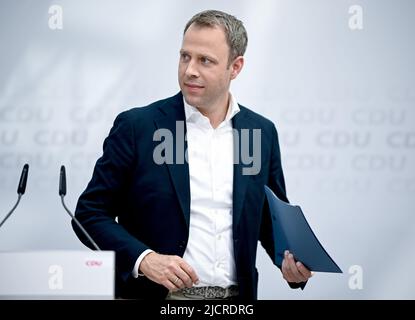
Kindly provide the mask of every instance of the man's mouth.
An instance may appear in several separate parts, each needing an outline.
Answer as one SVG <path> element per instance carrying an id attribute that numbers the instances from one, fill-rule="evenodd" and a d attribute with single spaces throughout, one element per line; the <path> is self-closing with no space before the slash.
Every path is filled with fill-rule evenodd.
<path id="1" fill-rule="evenodd" d="M 187 88 L 192 91 L 197 91 L 203 88 L 204 88 L 204 87 L 198 84 L 188 83 L 184 83 Z"/>

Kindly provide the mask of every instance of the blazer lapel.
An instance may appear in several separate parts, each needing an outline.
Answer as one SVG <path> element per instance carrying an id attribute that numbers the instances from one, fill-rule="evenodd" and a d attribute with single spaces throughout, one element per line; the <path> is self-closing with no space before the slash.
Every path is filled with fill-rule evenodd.
<path id="1" fill-rule="evenodd" d="M 155 119 L 155 124 L 158 129 L 168 129 L 173 135 L 173 146 L 174 160 L 172 164 L 167 164 L 168 171 L 182 210 L 187 227 L 189 227 L 190 213 L 190 186 L 189 169 L 188 164 L 185 158 L 185 153 L 187 149 L 187 142 L 184 138 L 186 134 L 186 126 L 184 108 L 182 93 L 179 93 L 167 101 L 166 103 L 159 107 L 162 114 L 159 118 Z"/>
<path id="2" fill-rule="evenodd" d="M 241 129 L 249 129 L 250 127 L 249 121 L 245 118 L 245 113 L 242 108 L 239 113 L 236 114 L 232 120 L 233 124 L 233 128 L 238 132 L 238 135 L 234 135 L 234 161 L 233 184 L 233 227 L 234 235 L 236 235 L 237 226 L 242 212 L 243 204 L 248 183 L 251 175 L 242 175 L 243 164 L 241 160 Z M 250 146 L 250 150 L 252 150 L 252 146 Z"/>

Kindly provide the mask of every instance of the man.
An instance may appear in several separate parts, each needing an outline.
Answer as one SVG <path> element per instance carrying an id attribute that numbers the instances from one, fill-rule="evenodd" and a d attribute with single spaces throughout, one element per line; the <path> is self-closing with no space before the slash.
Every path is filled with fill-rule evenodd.
<path id="1" fill-rule="evenodd" d="M 96 164 L 92 179 L 78 201 L 76 216 L 102 249 L 116 251 L 117 285 L 117 296 L 132 298 L 185 299 L 223 298 L 256 299 L 258 275 L 255 265 L 258 239 L 273 260 L 274 248 L 269 209 L 265 201 L 264 185 L 268 185 L 282 200 L 287 201 L 276 128 L 272 122 L 238 104 L 235 97 L 229 92 L 230 82 L 238 76 L 244 64 L 244 54 L 247 44 L 247 35 L 243 24 L 233 16 L 219 11 L 205 11 L 194 16 L 185 26 L 178 70 L 178 78 L 181 91 L 177 95 L 142 108 L 136 108 L 119 114 L 104 144 L 104 152 Z M 312 273 L 287 252 L 281 269 L 284 277 L 292 288 L 303 287 Z M 247 170 L 243 155 L 248 150 L 260 150 L 253 160 L 258 165 Z M 246 140 L 243 130 L 260 132 L 260 140 Z M 77 236 L 87 245 L 91 245 L 73 223 Z"/>

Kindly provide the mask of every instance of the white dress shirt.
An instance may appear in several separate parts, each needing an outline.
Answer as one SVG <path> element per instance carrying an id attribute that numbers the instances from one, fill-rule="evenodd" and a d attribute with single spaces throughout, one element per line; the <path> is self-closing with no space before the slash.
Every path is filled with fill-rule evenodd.
<path id="1" fill-rule="evenodd" d="M 231 118 L 239 112 L 239 107 L 234 97 L 230 93 L 230 101 L 226 116 L 223 122 L 215 129 L 211 125 L 209 119 L 200 113 L 198 109 L 184 102 L 187 131 L 188 157 L 191 202 L 190 207 L 190 219 L 189 240 L 183 258 L 195 271 L 199 278 L 198 286 L 218 286 L 226 288 L 236 283 L 236 270 L 234 258 L 232 226 L 233 186 L 233 139 Z M 152 251 L 147 249 L 138 258 L 133 271 L 133 276 L 137 277 L 139 265 L 145 255 Z"/>

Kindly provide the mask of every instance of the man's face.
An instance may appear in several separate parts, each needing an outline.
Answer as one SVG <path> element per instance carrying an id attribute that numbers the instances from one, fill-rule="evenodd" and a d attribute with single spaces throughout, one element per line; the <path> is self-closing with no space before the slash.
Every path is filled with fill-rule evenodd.
<path id="1" fill-rule="evenodd" d="M 225 31 L 218 27 L 200 27 L 192 24 L 187 30 L 183 38 L 178 71 L 179 84 L 185 99 L 188 104 L 198 108 L 202 111 L 208 112 L 221 107 L 227 107 L 228 96 L 230 81 L 236 77 L 243 65 L 243 58 L 240 57 L 228 67 L 229 47 L 226 41 Z"/>

